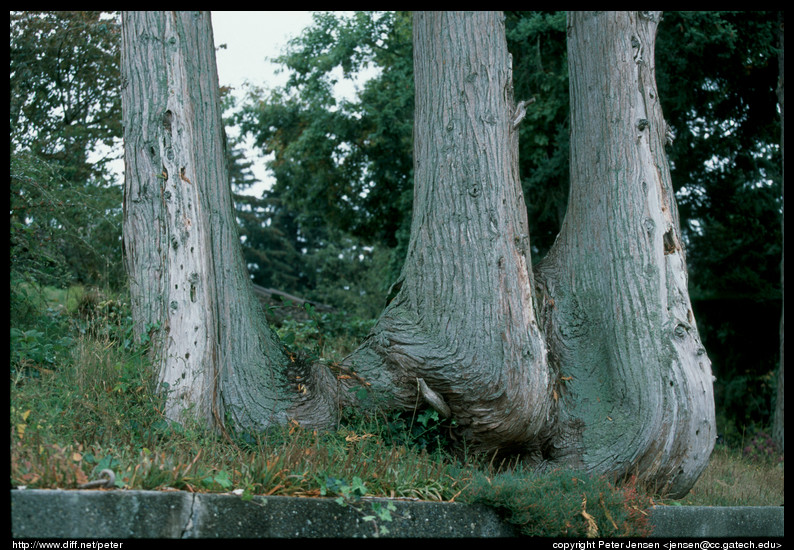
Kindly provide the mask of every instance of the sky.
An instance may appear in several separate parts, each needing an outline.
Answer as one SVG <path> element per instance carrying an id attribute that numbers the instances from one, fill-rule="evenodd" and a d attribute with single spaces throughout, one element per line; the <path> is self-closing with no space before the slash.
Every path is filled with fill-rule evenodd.
<path id="1" fill-rule="evenodd" d="M 246 79 L 255 85 L 275 86 L 286 83 L 286 74 L 275 75 L 276 65 L 267 60 L 279 56 L 289 40 L 298 36 L 312 21 L 312 12 L 304 11 L 262 11 L 256 12 L 234 11 L 212 11 L 211 16 L 216 49 L 222 44 L 226 44 L 226 49 L 216 50 L 220 86 L 230 85 L 239 91 Z"/>
<path id="2" fill-rule="evenodd" d="M 312 12 L 306 11 L 213 11 L 211 14 L 220 86 L 232 86 L 234 94 L 241 98 L 244 91 L 243 84 L 247 81 L 253 85 L 271 88 L 285 84 L 287 75 L 283 73 L 275 74 L 278 66 L 269 60 L 279 56 L 290 39 L 297 37 L 312 21 Z M 269 183 L 270 178 L 265 167 L 265 159 L 251 148 L 249 143 L 245 148 L 247 157 L 254 163 L 252 171 L 261 184 L 254 186 L 246 192 L 257 196 Z M 226 49 L 217 49 L 222 44 L 226 44 Z"/>

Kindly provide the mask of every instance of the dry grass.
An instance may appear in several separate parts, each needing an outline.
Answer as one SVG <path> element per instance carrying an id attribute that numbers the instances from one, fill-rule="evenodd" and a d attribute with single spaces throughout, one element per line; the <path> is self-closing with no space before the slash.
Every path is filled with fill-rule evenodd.
<path id="1" fill-rule="evenodd" d="M 741 451 L 719 446 L 713 452 L 708 466 L 688 495 L 680 501 L 662 501 L 663 504 L 702 506 L 778 506 L 784 504 L 784 464 L 781 458 L 753 459 L 743 456 Z"/>

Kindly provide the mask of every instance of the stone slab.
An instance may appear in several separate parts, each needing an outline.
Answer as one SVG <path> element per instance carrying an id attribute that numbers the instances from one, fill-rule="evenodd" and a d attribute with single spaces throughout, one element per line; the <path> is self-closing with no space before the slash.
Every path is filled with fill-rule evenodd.
<path id="1" fill-rule="evenodd" d="M 371 498 L 363 499 L 354 506 L 342 506 L 330 498 L 260 497 L 245 500 L 234 494 L 191 493 L 179 491 L 95 490 L 28 490 L 11 490 L 11 509 L 12 537 L 20 539 L 54 538 L 79 539 L 156 538 L 160 539 L 221 538 L 363 538 L 382 536 L 398 538 L 499 538 L 516 536 L 517 532 L 512 526 L 502 521 L 494 509 L 479 505 Z M 651 521 L 654 538 L 784 537 L 784 507 L 690 507 L 664 506 L 651 509 Z M 391 522 L 377 519 L 376 508 L 394 504 Z"/>

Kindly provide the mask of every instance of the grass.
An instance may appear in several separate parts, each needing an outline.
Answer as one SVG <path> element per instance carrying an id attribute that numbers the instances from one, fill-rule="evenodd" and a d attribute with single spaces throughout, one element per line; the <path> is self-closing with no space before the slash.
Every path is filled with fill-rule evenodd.
<path id="1" fill-rule="evenodd" d="M 350 486 L 355 478 L 366 480 L 366 494 L 450 501 L 462 489 L 461 464 L 428 447 L 427 416 L 416 420 L 415 438 L 410 421 L 396 416 L 377 423 L 348 413 L 346 423 L 337 432 L 321 433 L 291 425 L 262 434 L 235 433 L 232 441 L 216 437 L 199 426 L 178 426 L 163 419 L 161 400 L 155 395 L 156 377 L 146 358 L 146 351 L 131 344 L 129 309 L 125 303 L 74 287 L 69 293 L 49 289 L 33 293 L 29 287 L 24 317 L 12 319 L 11 402 L 11 480 L 13 486 L 75 488 L 110 466 L 116 473 L 116 486 L 131 489 L 182 489 L 192 491 L 227 491 L 237 489 L 249 494 L 320 496 Z M 319 339 L 317 322 L 297 326 L 292 338 L 294 345 L 316 344 L 343 353 L 349 350 L 348 342 Z M 397 438 L 409 444 L 394 444 Z"/>
<path id="2" fill-rule="evenodd" d="M 392 415 L 373 420 L 349 411 L 339 431 L 321 433 L 292 424 L 263 434 L 234 433 L 231 441 L 210 434 L 200 426 L 181 426 L 168 423 L 161 414 L 162 404 L 153 390 L 157 380 L 146 358 L 146 350 L 131 343 L 129 308 L 122 299 L 113 299 L 82 289 L 37 291 L 28 287 L 18 290 L 12 316 L 10 438 L 12 487 L 73 488 L 96 478 L 103 468 L 114 469 L 117 487 L 131 489 L 236 492 L 247 498 L 255 494 L 337 498 L 344 504 L 364 495 L 412 498 L 435 501 L 476 500 L 493 503 L 512 498 L 511 514 L 525 522 L 534 505 L 516 503 L 537 501 L 526 488 L 551 482 L 519 468 L 499 468 L 475 458 L 454 458 L 444 451 L 442 423 L 428 411 L 415 415 Z M 783 505 L 783 455 L 757 456 L 718 446 L 707 469 L 688 496 L 676 502 L 657 499 L 656 504 L 685 505 Z M 593 526 L 581 522 L 586 516 L 615 527 L 615 533 L 624 534 L 641 500 L 632 487 L 614 489 L 621 498 L 605 502 L 603 485 L 578 473 L 556 474 L 553 484 L 562 496 L 573 486 L 591 497 L 556 501 L 557 515 L 576 519 L 548 526 L 573 536 Z M 342 354 L 350 350 L 356 338 L 342 330 L 338 321 L 316 318 L 312 322 L 279 329 L 295 345 L 311 344 Z M 763 447 L 753 440 L 750 450 Z M 607 509 L 603 519 L 595 512 Z M 364 322 L 356 330 L 367 330 Z"/>
<path id="3" fill-rule="evenodd" d="M 708 466 L 688 495 L 679 501 L 670 501 L 660 500 L 660 504 L 702 506 L 777 506 L 784 504 L 784 466 L 782 455 L 763 458 L 752 458 L 741 450 L 718 445 L 713 452 Z"/>

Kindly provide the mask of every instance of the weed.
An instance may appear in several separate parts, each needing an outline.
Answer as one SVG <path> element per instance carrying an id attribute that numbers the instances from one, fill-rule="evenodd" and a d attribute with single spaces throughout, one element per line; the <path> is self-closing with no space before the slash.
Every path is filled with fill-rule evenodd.
<path id="1" fill-rule="evenodd" d="M 782 505 L 784 501 L 784 466 L 782 454 L 772 459 L 760 461 L 744 457 L 742 451 L 724 446 L 717 446 L 712 454 L 709 464 L 689 493 L 679 501 L 671 501 L 664 499 L 657 500 L 657 504 L 704 506 L 747 506 Z"/>
<path id="2" fill-rule="evenodd" d="M 775 443 L 770 435 L 763 431 L 758 431 L 747 446 L 743 447 L 743 456 L 754 462 L 767 462 L 771 461 L 783 463 L 783 455 L 779 453 L 778 447 Z"/>
<path id="3" fill-rule="evenodd" d="M 389 534 L 388 527 L 382 525 L 383 521 L 387 523 L 393 521 L 391 513 L 397 510 L 392 502 L 369 501 L 371 514 L 366 513 L 362 499 L 367 493 L 366 485 L 359 476 L 353 476 L 351 484 L 339 479 L 328 476 L 320 484 L 320 492 L 321 496 L 336 495 L 335 502 L 344 507 L 350 507 L 362 515 L 362 519 L 373 524 L 376 536 Z"/>

